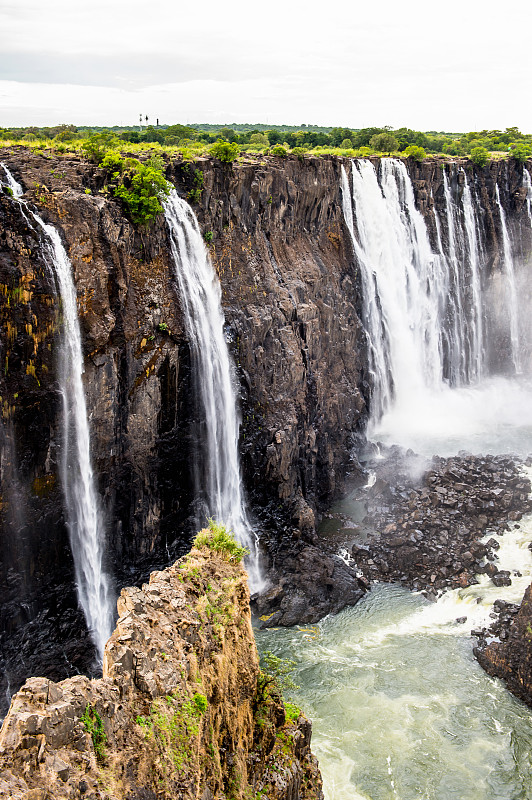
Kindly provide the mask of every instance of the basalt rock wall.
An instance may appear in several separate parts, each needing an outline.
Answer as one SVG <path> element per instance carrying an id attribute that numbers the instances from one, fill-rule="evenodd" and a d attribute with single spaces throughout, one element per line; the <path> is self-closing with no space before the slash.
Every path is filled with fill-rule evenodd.
<path id="1" fill-rule="evenodd" d="M 253 515 L 271 541 L 313 535 L 317 513 L 341 487 L 364 412 L 364 342 L 358 315 L 357 274 L 341 213 L 337 160 L 294 159 L 224 165 L 210 160 L 190 166 L 181 162 L 168 164 L 167 175 L 184 197 L 194 188 L 194 168 L 203 171 L 204 187 L 195 209 L 204 230 L 212 232 L 211 254 L 222 285 L 228 337 L 237 369 L 243 425 L 241 443 L 243 476 Z M 186 550 L 195 527 L 191 468 L 197 443 L 191 433 L 199 409 L 191 388 L 189 354 L 163 217 L 146 230 L 133 226 L 106 187 L 110 176 L 81 158 L 18 149 L 1 152 L 0 157 L 23 188 L 25 200 L 58 229 L 73 265 L 85 360 L 84 382 L 90 423 L 93 465 L 106 518 L 108 568 L 119 587 Z M 77 609 L 59 473 L 61 400 L 56 377 L 60 353 L 61 312 L 50 264 L 44 259 L 41 236 L 12 197 L 0 194 L 0 311 L 6 333 L 1 342 L 2 452 L 2 541 L 0 568 L 1 612 L 6 691 L 32 672 L 59 679 L 78 669 L 87 670 L 88 639 L 80 640 L 81 617 Z M 59 639 L 66 654 L 63 660 L 50 645 Z"/>
<path id="2" fill-rule="evenodd" d="M 312 547 L 316 517 L 342 488 L 346 473 L 358 469 L 352 446 L 362 434 L 369 391 L 365 340 L 358 312 L 360 303 L 357 267 L 343 219 L 340 188 L 341 158 L 274 158 L 265 156 L 228 165 L 211 160 L 167 163 L 167 175 L 183 196 L 194 194 L 194 209 L 209 240 L 213 262 L 220 278 L 228 339 L 237 369 L 242 417 L 241 457 L 244 482 L 254 519 L 269 545 L 272 564 L 288 548 L 296 572 L 304 546 L 308 564 L 319 564 L 321 556 Z M 108 565 L 119 587 L 186 550 L 195 525 L 191 466 L 195 454 L 198 406 L 191 389 L 189 352 L 163 217 L 146 230 L 133 226 L 107 187 L 111 176 L 77 156 L 17 148 L 0 152 L 0 157 L 24 188 L 26 198 L 60 233 L 73 265 L 85 357 L 84 381 L 90 422 L 93 463 L 106 518 Z M 1 342 L 0 395 L 2 399 L 1 458 L 2 471 L 0 577 L 2 651 L 11 666 L 4 673 L 12 685 L 35 672 L 57 679 L 87 666 L 87 642 L 79 642 L 80 616 L 77 612 L 58 465 L 61 449 L 57 373 L 62 315 L 50 267 L 43 256 L 42 241 L 11 196 L 0 196 L 0 312 L 5 333 Z M 494 288 L 500 275 L 501 234 L 493 190 L 497 179 L 509 226 L 522 227 L 527 212 L 520 165 L 495 161 L 488 167 L 467 172 L 482 215 L 482 246 L 492 254 Z M 408 163 L 419 207 L 436 242 L 435 207 L 443 212 L 442 162 Z M 60 637 L 65 649 L 64 662 L 46 647 Z M 447 168 L 457 186 L 464 177 L 456 163 Z M 337 566 L 323 565 L 332 592 Z M 524 239 L 523 252 L 528 256 L 531 241 Z M 197 169 L 204 184 L 199 194 Z M 360 596 L 355 583 L 351 596 Z"/>

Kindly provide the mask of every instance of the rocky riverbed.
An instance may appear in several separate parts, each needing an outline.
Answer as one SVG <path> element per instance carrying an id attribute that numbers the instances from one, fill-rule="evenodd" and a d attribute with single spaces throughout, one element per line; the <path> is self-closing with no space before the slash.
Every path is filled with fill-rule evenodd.
<path id="1" fill-rule="evenodd" d="M 475 574 L 486 573 L 496 586 L 510 585 L 511 575 L 497 566 L 498 542 L 493 538 L 483 541 L 487 533 L 501 533 L 532 509 L 530 480 L 523 473 L 523 462 L 511 456 L 475 456 L 467 454 L 449 458 L 434 457 L 420 477 L 401 474 L 398 452 L 393 452 L 384 467 L 375 471 L 375 483 L 367 492 L 367 513 L 361 525 L 352 529 L 353 534 L 365 532 L 365 540 L 354 541 L 350 548 L 350 554 L 357 567 L 368 580 L 398 581 L 415 590 L 424 590 L 431 596 L 446 588 L 466 587 L 476 582 Z"/>
<path id="2" fill-rule="evenodd" d="M 358 601 L 373 581 L 398 582 L 413 590 L 421 590 L 432 600 L 444 589 L 470 586 L 477 582 L 476 574 L 487 574 L 497 587 L 511 584 L 512 574 L 497 567 L 498 540 L 485 535 L 505 532 L 532 508 L 530 479 L 523 472 L 524 462 L 512 456 L 477 456 L 465 454 L 450 458 L 434 457 L 430 462 L 395 446 L 367 463 L 371 486 L 354 488 L 351 495 L 351 513 L 346 513 L 345 503 L 341 512 L 325 514 L 324 536 L 300 541 L 287 552 L 277 557 L 270 578 L 270 588 L 255 604 L 265 626 L 314 622 L 326 613 L 334 613 Z M 343 562 L 337 552 L 345 554 Z"/>

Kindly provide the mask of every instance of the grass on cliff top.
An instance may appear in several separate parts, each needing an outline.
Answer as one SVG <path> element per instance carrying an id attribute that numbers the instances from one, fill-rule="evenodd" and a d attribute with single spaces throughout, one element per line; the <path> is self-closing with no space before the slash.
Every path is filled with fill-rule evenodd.
<path id="1" fill-rule="evenodd" d="M 266 156 L 283 158 L 296 155 L 301 162 L 307 157 L 335 156 L 349 158 L 360 158 L 388 156 L 399 158 L 407 158 L 410 154 L 404 150 L 380 151 L 368 146 L 362 146 L 358 148 L 348 148 L 339 146 L 291 147 L 286 143 L 282 145 L 269 146 L 247 145 L 236 146 L 233 154 L 225 160 L 240 163 L 258 160 Z M 197 159 L 212 157 L 219 157 L 216 151 L 216 145 L 191 140 L 175 145 L 168 145 L 157 142 L 121 142 L 117 140 L 107 145 L 118 152 L 144 160 L 156 154 L 187 162 L 193 162 Z M 39 152 L 46 157 L 48 153 L 56 155 L 86 155 L 84 146 L 87 140 L 81 139 L 57 143 L 53 140 L 43 139 L 33 141 L 4 139 L 0 143 L 1 148 L 24 147 L 33 152 Z M 453 154 L 430 151 L 415 159 L 436 158 L 449 160 L 460 158 L 469 159 L 469 153 Z M 488 150 L 491 160 L 508 159 L 512 154 L 506 151 Z"/>
<path id="2" fill-rule="evenodd" d="M 208 520 L 208 527 L 199 532 L 196 536 L 193 542 L 193 546 L 199 549 L 206 547 L 215 552 L 220 554 L 224 560 L 240 563 L 249 552 L 248 549 L 239 545 L 233 536 L 231 531 L 228 531 L 223 524 L 211 519 Z"/>

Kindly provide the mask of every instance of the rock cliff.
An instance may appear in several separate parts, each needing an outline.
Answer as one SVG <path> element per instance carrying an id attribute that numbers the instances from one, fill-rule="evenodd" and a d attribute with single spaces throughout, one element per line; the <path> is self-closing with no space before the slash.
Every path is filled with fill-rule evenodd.
<path id="1" fill-rule="evenodd" d="M 498 626 L 497 634 L 501 640 L 493 641 L 489 644 L 481 641 L 475 653 L 480 664 L 490 675 L 500 678 L 505 682 L 509 690 L 528 705 L 532 707 L 532 584 L 526 591 L 520 607 L 516 615 L 505 614 L 507 604 L 502 604 L 502 625 Z"/>
<path id="2" fill-rule="evenodd" d="M 164 571 L 153 573 L 141 589 L 123 589 L 118 602 L 119 621 L 105 649 L 103 678 L 94 680 L 79 676 L 56 683 L 43 678 L 31 678 L 14 697 L 0 733 L 0 797 L 41 800 L 82 797 L 92 800 L 154 800 L 158 798 L 215 800 L 266 797 L 272 800 L 318 800 L 323 797 L 317 763 L 310 750 L 311 724 L 293 704 L 285 707 L 277 689 L 260 670 L 251 624 L 247 578 L 233 543 L 204 530 L 189 554 Z"/>
<path id="3" fill-rule="evenodd" d="M 316 514 L 340 490 L 364 412 L 364 342 L 358 314 L 357 276 L 339 202 L 338 162 L 332 159 L 271 159 L 266 163 L 243 163 L 227 167 L 211 160 L 196 165 L 204 173 L 204 188 L 196 210 L 204 229 L 213 232 L 212 256 L 222 284 L 224 311 L 241 389 L 243 477 L 254 516 L 275 559 L 301 537 L 313 538 Z M 198 408 L 191 389 L 189 353 L 163 218 L 147 230 L 136 229 L 126 218 L 120 203 L 108 196 L 105 173 L 79 157 L 14 149 L 0 152 L 0 157 L 25 190 L 25 199 L 59 230 L 72 263 L 77 292 L 85 358 L 84 381 L 90 422 L 93 462 L 106 516 L 108 567 L 120 587 L 186 551 L 196 525 L 191 473 Z M 53 277 L 42 253 L 39 238 L 10 196 L 0 195 L 0 313 L 9 335 L 2 342 L 2 506 L 3 542 L 0 558 L 3 651 L 13 687 L 29 674 L 42 673 L 57 680 L 77 669 L 87 671 L 87 641 L 73 635 L 84 626 L 76 609 L 72 569 L 57 470 L 60 402 L 56 377 L 61 321 Z M 180 162 L 168 165 L 168 176 L 185 196 L 194 185 L 192 167 Z M 50 644 L 53 640 L 66 650 L 66 659 L 58 658 Z"/>
<path id="4" fill-rule="evenodd" d="M 242 418 L 240 450 L 245 489 L 275 580 L 260 608 L 276 624 L 310 621 L 359 598 L 365 588 L 340 559 L 324 555 L 315 537 L 315 525 L 325 507 L 342 489 L 347 472 L 357 472 L 356 443 L 362 439 L 370 390 L 365 338 L 359 318 L 360 288 L 356 262 L 343 218 L 340 190 L 341 158 L 263 158 L 225 165 L 213 160 L 167 162 L 167 175 L 183 196 L 193 197 L 202 229 L 210 234 L 212 258 L 221 282 L 227 335 L 237 368 Z M 139 580 L 187 550 L 196 525 L 191 470 L 195 448 L 199 406 L 192 390 L 189 352 L 163 218 L 146 230 L 133 226 L 107 188 L 108 174 L 78 156 L 17 147 L 0 151 L 0 157 L 24 188 L 26 199 L 59 230 L 73 266 L 85 355 L 85 382 L 93 461 L 106 519 L 108 568 L 119 586 Z M 44 674 L 55 680 L 90 668 L 90 646 L 77 605 L 58 471 L 60 399 L 56 375 L 62 315 L 53 279 L 38 236 L 11 197 L 0 193 L 0 313 L 6 334 L 0 343 L 2 424 L 0 428 L 1 498 L 0 597 L 2 698 L 30 674 Z M 511 225 L 521 226 L 527 211 L 520 166 L 513 162 L 494 162 L 481 171 L 458 161 L 448 171 L 457 193 L 467 178 L 482 207 L 482 247 L 490 256 L 489 280 L 495 298 L 500 290 L 501 229 L 495 205 L 495 179 Z M 419 207 L 425 217 L 435 246 L 437 235 L 434 207 L 444 220 L 442 162 L 437 159 L 408 164 Z M 502 369 L 509 346 L 493 329 L 491 360 L 493 367 Z M 518 286 L 519 292 L 531 292 L 526 282 Z M 204 185 L 198 193 L 198 172 Z"/>

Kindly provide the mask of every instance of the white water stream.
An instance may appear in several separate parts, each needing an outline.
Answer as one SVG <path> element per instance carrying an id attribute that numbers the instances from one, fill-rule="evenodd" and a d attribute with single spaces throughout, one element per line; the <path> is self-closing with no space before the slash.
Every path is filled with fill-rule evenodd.
<path id="1" fill-rule="evenodd" d="M 195 466 L 197 493 L 203 504 L 199 524 L 204 524 L 209 516 L 221 522 L 233 531 L 238 541 L 251 550 L 247 563 L 251 591 L 258 591 L 262 585 L 255 536 L 247 514 L 241 480 L 238 445 L 240 424 L 235 395 L 233 370 L 225 337 L 220 285 L 204 244 L 196 218 L 190 206 L 173 189 L 164 206 L 166 220 L 170 234 L 170 241 L 192 354 L 194 375 L 203 412 L 205 433 L 202 439 L 203 451 Z"/>
<path id="2" fill-rule="evenodd" d="M 62 432 L 60 474 L 65 501 L 66 517 L 74 563 L 78 598 L 101 662 L 105 644 L 112 632 L 114 621 L 114 598 L 111 591 L 109 578 L 104 568 L 104 534 L 101 511 L 91 464 L 90 449 L 90 435 L 82 377 L 84 370 L 75 288 L 72 273 L 72 266 L 57 230 L 29 208 L 22 198 L 22 190 L 5 165 L 2 164 L 8 183 L 30 225 L 32 220 L 42 232 L 42 247 L 44 258 L 56 283 L 61 302 L 63 322 L 59 364 L 59 381 L 62 400 Z"/>

